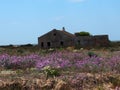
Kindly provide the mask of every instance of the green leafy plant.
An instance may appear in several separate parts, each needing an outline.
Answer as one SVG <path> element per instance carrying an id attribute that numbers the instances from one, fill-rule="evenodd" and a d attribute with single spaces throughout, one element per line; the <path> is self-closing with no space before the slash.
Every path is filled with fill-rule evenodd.
<path id="1" fill-rule="evenodd" d="M 47 78 L 50 77 L 60 76 L 59 75 L 59 71 L 56 69 L 49 66 L 47 66 L 43 68 L 44 73 L 46 74 Z"/>
<path id="2" fill-rule="evenodd" d="M 89 51 L 88 54 L 89 57 L 94 57 L 92 56 L 97 57 L 97 54 L 93 53 L 95 52 Z"/>

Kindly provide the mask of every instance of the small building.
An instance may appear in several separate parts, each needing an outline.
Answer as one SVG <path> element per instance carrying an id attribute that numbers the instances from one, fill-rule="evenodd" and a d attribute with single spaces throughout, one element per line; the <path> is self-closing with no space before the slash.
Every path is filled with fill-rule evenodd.
<path id="1" fill-rule="evenodd" d="M 104 46 L 108 46 L 110 42 L 109 39 L 108 35 L 95 35 L 94 38 L 95 42 L 95 46 L 102 46 L 100 47 Z"/>
<path id="2" fill-rule="evenodd" d="M 80 47 L 97 47 L 101 46 L 102 47 L 110 45 L 109 44 L 109 40 L 108 35 L 96 35 L 94 36 L 76 36 L 76 45 Z"/>
<path id="3" fill-rule="evenodd" d="M 51 31 L 38 38 L 38 46 L 41 48 L 57 48 L 62 47 L 75 46 L 75 40 L 74 42 L 75 38 L 75 35 L 72 34 L 66 31 L 65 31 L 64 27 L 63 30 L 58 30 L 54 29 Z"/>
<path id="4" fill-rule="evenodd" d="M 77 47 L 75 46 L 82 47 L 89 47 L 104 46 L 108 46 L 109 44 L 109 40 L 108 35 L 103 35 L 87 36 L 77 36 L 74 34 L 72 34 L 66 31 L 64 27 L 63 28 L 62 30 L 58 30 L 54 29 L 47 33 L 39 37 L 38 38 L 38 45 L 39 47 L 44 49 L 53 48 L 68 47 L 74 46 Z"/>
<path id="5" fill-rule="evenodd" d="M 79 47 L 89 47 L 87 46 L 91 47 L 95 46 L 95 41 L 93 36 L 76 36 L 76 46 Z"/>

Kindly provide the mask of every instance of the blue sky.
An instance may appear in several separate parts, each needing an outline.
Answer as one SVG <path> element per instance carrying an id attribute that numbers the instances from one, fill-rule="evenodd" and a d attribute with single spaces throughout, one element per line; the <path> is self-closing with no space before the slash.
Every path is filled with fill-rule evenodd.
<path id="1" fill-rule="evenodd" d="M 60 30 L 63 26 L 67 29 L 66 30 L 72 33 L 77 32 L 83 31 L 87 31 L 94 35 L 97 34 L 108 34 L 111 41 L 112 40 L 120 40 L 120 0 L 0 0 L 0 45 L 19 44 L 26 44 L 30 43 L 33 44 L 37 44 L 37 38 L 41 35 L 55 28 Z"/>

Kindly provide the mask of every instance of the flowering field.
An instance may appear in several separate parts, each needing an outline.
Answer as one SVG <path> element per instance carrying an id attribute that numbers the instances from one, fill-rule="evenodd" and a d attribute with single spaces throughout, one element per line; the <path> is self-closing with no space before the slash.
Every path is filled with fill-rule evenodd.
<path id="1" fill-rule="evenodd" d="M 38 53 L 34 53 L 26 55 L 18 55 L 0 54 L 0 69 L 3 70 L 16 70 L 14 71 L 21 70 L 25 71 L 32 68 L 33 68 L 41 73 L 46 67 L 48 67 L 46 73 L 47 71 L 48 76 L 51 75 L 52 75 L 69 83 L 70 83 L 69 85 L 76 90 L 85 90 L 83 86 L 85 86 L 84 83 L 89 83 L 88 85 L 92 83 L 89 82 L 92 82 L 94 88 L 94 84 L 98 85 L 102 85 L 102 81 L 105 82 L 107 80 L 110 82 L 112 81 L 108 80 L 110 77 L 104 76 L 104 74 L 110 75 L 114 74 L 119 76 L 120 70 L 120 53 L 119 51 L 113 52 L 107 51 L 81 50 L 62 50 L 60 51 L 58 50 L 53 52 L 47 53 Z M 104 79 L 100 79 L 99 82 L 95 81 L 97 80 L 97 74 L 101 74 L 101 77 L 99 77 Z M 120 79 L 117 79 L 117 86 L 116 87 L 120 86 L 120 81 L 118 81 Z M 87 80 L 83 83 L 82 80 L 83 79 Z M 88 77 L 90 78 L 88 81 L 86 77 Z M 99 90 L 105 90 L 103 89 L 96 89 Z M 55 74 L 58 73 L 59 73 L 59 75 Z M 97 87 L 100 88 L 102 87 Z M 109 78 L 107 79 L 105 78 Z M 95 80 L 93 80 L 94 78 Z M 82 84 L 80 84 L 81 82 Z M 88 88 L 90 88 L 89 86 Z"/>
<path id="2" fill-rule="evenodd" d="M 120 72 L 120 52 L 114 53 L 112 53 L 102 52 L 102 55 L 99 51 L 99 54 L 95 54 L 95 53 L 89 51 L 85 52 L 79 52 L 75 51 L 77 52 L 67 51 L 58 51 L 54 52 L 42 55 L 38 54 L 32 54 L 24 56 L 11 55 L 5 54 L 1 54 L 0 57 L 0 66 L 1 68 L 10 69 L 22 69 L 33 68 L 37 68 L 39 70 L 47 66 L 50 66 L 54 68 L 65 69 L 75 70 L 79 70 L 81 72 L 112 72 L 110 71 Z M 91 53 L 91 57 L 90 55 Z"/>

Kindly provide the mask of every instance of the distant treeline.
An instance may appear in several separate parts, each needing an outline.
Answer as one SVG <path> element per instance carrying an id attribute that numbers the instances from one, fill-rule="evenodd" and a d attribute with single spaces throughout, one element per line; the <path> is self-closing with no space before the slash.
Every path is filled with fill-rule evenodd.
<path id="1" fill-rule="evenodd" d="M 27 44 L 19 45 L 15 45 L 9 44 L 11 45 L 1 45 L 0 47 L 30 47 L 37 46 L 37 44 Z"/>

